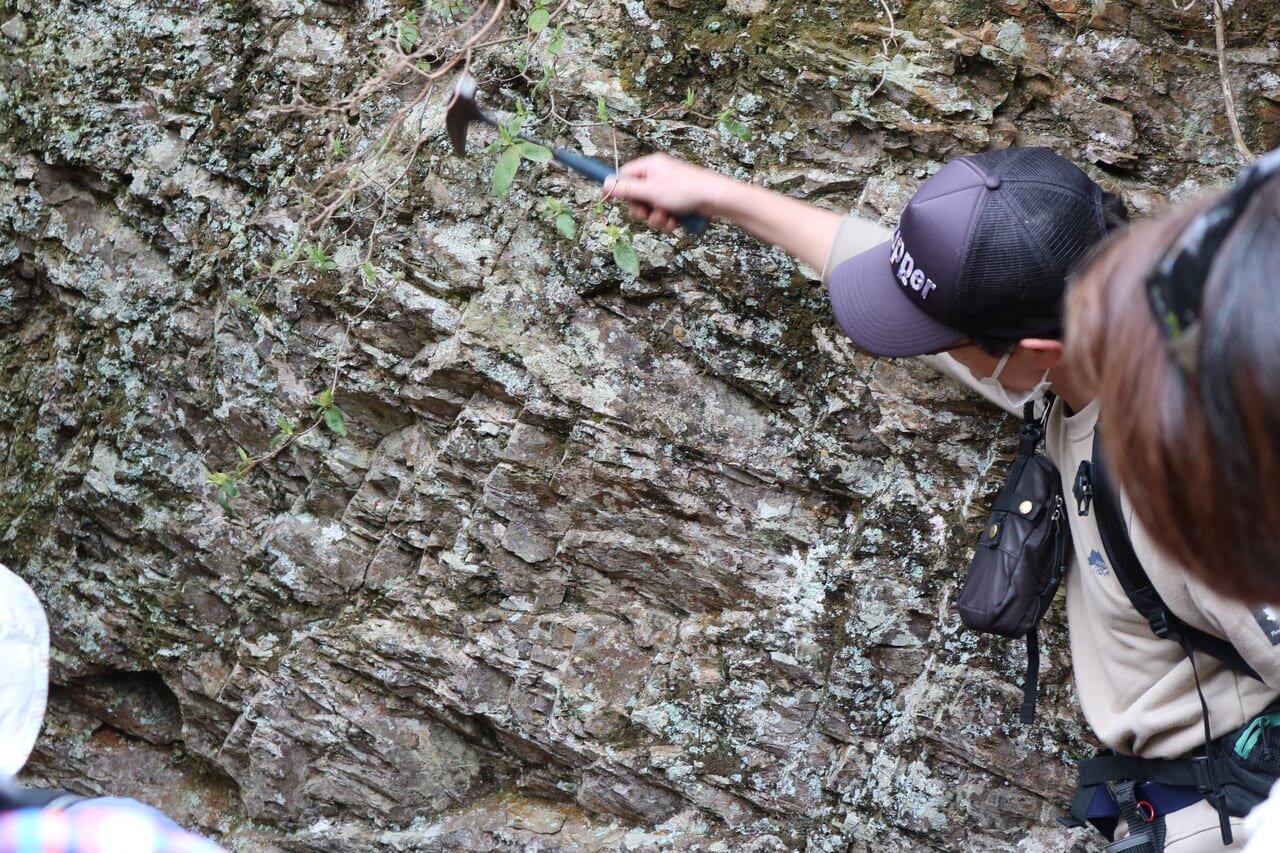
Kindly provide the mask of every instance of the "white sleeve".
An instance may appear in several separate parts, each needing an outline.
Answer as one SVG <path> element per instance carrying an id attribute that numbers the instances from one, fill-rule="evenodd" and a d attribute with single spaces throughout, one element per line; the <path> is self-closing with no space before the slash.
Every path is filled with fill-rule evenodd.
<path id="1" fill-rule="evenodd" d="M 4 662 L 0 669 L 0 780 L 14 776 L 25 764 L 35 744 L 43 721 L 48 694 L 49 630 L 43 607 L 29 586 L 7 568 L 0 564 L 0 661 Z"/>

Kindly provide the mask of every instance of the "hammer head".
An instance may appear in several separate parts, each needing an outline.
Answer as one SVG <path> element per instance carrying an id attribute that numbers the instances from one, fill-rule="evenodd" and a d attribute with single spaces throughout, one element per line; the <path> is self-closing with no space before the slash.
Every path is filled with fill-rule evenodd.
<path id="1" fill-rule="evenodd" d="M 478 107 L 475 100 L 477 88 L 475 80 L 468 74 L 462 73 L 457 81 L 452 98 L 445 110 L 445 121 L 446 129 L 456 155 L 461 156 L 465 155 L 465 144 L 468 128 L 472 121 L 479 120 L 488 123 L 489 119 Z"/>

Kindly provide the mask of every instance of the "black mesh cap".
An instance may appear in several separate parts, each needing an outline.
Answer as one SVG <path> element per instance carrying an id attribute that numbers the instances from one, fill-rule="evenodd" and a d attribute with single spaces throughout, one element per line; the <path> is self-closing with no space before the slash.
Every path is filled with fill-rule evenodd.
<path id="1" fill-rule="evenodd" d="M 921 186 L 904 209 L 892 241 L 838 264 L 829 277 L 831 302 L 839 325 L 858 347 L 878 356 L 910 356 L 939 351 L 969 337 L 1060 337 L 1066 279 L 1077 263 L 1106 234 L 1101 188 L 1073 164 L 1044 148 L 1012 148 L 954 159 Z"/>

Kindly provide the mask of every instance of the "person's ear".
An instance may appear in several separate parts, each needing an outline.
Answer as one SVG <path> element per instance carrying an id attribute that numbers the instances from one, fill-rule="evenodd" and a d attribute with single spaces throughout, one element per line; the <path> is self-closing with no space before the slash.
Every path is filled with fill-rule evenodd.
<path id="1" fill-rule="evenodd" d="M 1034 363 L 1042 370 L 1050 370 L 1059 365 L 1063 357 L 1063 344 L 1061 340 L 1034 338 L 1026 338 L 1019 341 L 1019 345 L 1033 354 Z"/>

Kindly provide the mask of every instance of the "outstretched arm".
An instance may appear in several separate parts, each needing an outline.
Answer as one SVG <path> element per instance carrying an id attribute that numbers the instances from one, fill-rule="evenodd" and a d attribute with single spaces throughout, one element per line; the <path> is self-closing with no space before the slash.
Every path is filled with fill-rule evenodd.
<path id="1" fill-rule="evenodd" d="M 841 214 L 685 162 L 665 154 L 652 154 L 624 164 L 616 177 L 607 178 L 603 189 L 606 197 L 630 201 L 630 215 L 667 234 L 678 226 L 673 214 L 694 213 L 730 221 L 764 242 L 778 247 L 817 270 L 822 271 L 842 220 Z"/>

